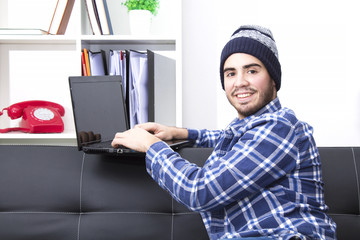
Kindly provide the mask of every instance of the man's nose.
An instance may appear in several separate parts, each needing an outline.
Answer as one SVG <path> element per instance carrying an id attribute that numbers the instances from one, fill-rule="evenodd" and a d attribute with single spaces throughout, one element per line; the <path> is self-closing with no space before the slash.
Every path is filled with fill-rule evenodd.
<path id="1" fill-rule="evenodd" d="M 236 87 L 240 87 L 249 85 L 249 82 L 244 74 L 238 74 L 236 79 L 235 84 Z"/>

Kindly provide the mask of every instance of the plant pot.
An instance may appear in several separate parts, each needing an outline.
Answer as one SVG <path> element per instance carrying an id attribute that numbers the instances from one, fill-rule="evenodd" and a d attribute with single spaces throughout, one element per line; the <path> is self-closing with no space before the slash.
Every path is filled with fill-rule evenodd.
<path id="1" fill-rule="evenodd" d="M 151 12 L 147 10 L 132 10 L 130 11 L 129 12 L 129 21 L 131 34 L 136 35 L 148 35 L 150 32 L 150 28 L 152 16 Z"/>

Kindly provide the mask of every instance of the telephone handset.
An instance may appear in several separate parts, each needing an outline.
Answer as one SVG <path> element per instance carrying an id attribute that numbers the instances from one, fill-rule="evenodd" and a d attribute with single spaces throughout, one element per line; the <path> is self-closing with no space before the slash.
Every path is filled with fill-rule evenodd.
<path id="1" fill-rule="evenodd" d="M 20 131 L 30 133 L 59 133 L 64 131 L 64 125 L 61 117 L 65 115 L 65 111 L 64 107 L 59 104 L 51 102 L 38 100 L 21 102 L 12 105 L 0 111 L 0 116 L 3 115 L 3 111 L 7 109 L 8 116 L 13 120 L 22 117 L 20 123 L 20 127 L 16 128 L 12 128 L 0 129 L 0 133 L 5 133 L 11 131 Z"/>

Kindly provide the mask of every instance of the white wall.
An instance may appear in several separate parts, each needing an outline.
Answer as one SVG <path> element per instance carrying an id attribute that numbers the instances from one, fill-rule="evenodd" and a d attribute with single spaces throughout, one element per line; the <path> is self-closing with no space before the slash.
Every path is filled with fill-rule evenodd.
<path id="1" fill-rule="evenodd" d="M 356 1 L 348 0 L 339 1 L 325 0 L 314 1 L 310 0 L 297 1 L 277 0 L 254 0 L 250 1 L 236 0 L 183 0 L 183 33 L 183 126 L 188 127 L 211 128 L 224 128 L 237 114 L 227 101 L 221 88 L 219 77 L 219 59 L 222 48 L 236 28 L 243 24 L 259 24 L 270 28 L 274 35 L 278 47 L 282 69 L 282 86 L 278 94 L 283 105 L 294 110 L 300 120 L 306 121 L 314 127 L 314 136 L 319 146 L 360 146 L 360 78 L 359 74 L 360 38 L 360 19 L 358 15 Z"/>

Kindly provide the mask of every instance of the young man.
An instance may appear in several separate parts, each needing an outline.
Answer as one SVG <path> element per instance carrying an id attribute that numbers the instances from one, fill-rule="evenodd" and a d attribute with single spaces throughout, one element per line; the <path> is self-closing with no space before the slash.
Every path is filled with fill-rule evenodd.
<path id="1" fill-rule="evenodd" d="M 209 235 L 210 239 L 336 239 L 335 233 L 336 225 L 326 214 L 327 208 L 324 202 L 321 164 L 318 151 L 312 135 L 312 127 L 298 120 L 292 110 L 282 107 L 276 93 L 281 85 L 281 70 L 276 45 L 270 30 L 259 26 L 242 26 L 234 32 L 221 54 L 220 71 L 221 83 L 229 101 L 238 113 L 238 117 L 232 121 L 225 130 L 219 131 L 184 129 L 164 126 L 153 123 L 142 124 L 124 133 L 117 133 L 113 141 L 113 146 L 123 145 L 146 153 L 146 163 L 147 171 L 160 186 L 165 189 L 178 201 L 195 211 L 200 212 Z M 194 139 L 197 146 L 214 147 L 214 151 L 202 168 L 188 162 L 172 150 L 162 141 L 169 139 Z"/>

